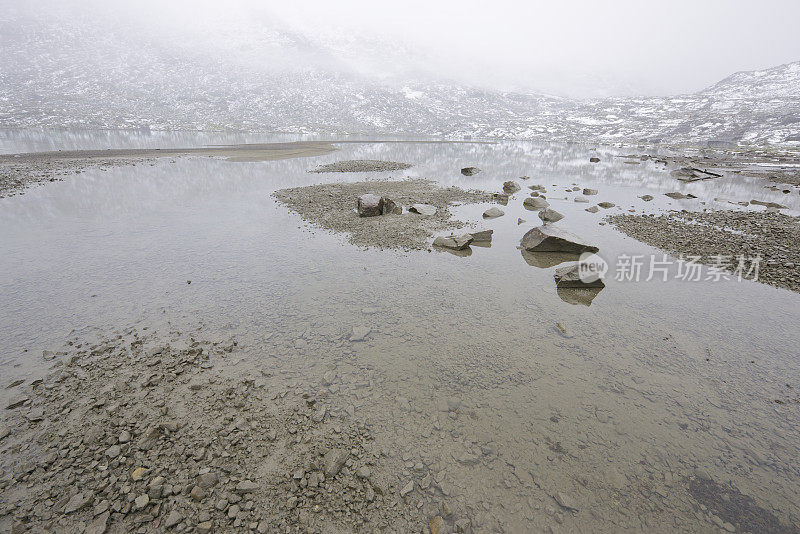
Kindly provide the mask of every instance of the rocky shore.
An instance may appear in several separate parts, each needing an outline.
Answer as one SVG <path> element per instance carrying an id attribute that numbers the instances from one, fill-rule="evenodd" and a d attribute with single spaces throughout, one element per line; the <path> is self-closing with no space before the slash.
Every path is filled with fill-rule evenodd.
<path id="1" fill-rule="evenodd" d="M 737 257 L 742 256 L 749 258 L 759 256 L 758 281 L 800 293 L 800 225 L 797 218 L 776 212 L 766 211 L 762 212 L 722 210 L 709 212 L 672 211 L 659 215 L 616 215 L 606 218 L 626 235 L 675 255 L 696 256 L 700 258 L 697 262 L 709 265 L 717 264 L 716 257 L 722 256 L 730 261 L 723 266 L 727 272 L 733 272 L 738 266 Z"/>
<path id="2" fill-rule="evenodd" d="M 404 470 L 399 460 L 375 445 L 368 421 L 357 420 L 347 408 L 311 392 L 293 389 L 263 370 L 260 376 L 237 376 L 213 362 L 236 358 L 238 347 L 234 341 L 208 342 L 185 336 L 167 342 L 151 333 L 128 329 L 89 343 L 74 337 L 57 353 L 44 350 L 43 357 L 53 362 L 52 372 L 43 380 L 9 385 L 17 396 L 4 407 L 7 415 L 0 433 L 0 527 L 5 532 L 84 532 L 94 534 L 109 532 L 326 532 L 471 532 L 469 519 L 455 517 L 444 502 L 440 516 L 423 517 L 409 499 L 424 489 L 420 483 L 393 475 Z"/>

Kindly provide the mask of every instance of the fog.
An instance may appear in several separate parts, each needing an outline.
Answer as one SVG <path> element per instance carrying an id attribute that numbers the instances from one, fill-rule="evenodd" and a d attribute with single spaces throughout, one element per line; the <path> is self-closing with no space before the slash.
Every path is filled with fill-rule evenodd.
<path id="1" fill-rule="evenodd" d="M 196 51 L 222 55 L 232 63 L 243 62 L 255 68 L 288 64 L 301 68 L 323 65 L 334 70 L 344 68 L 386 79 L 426 78 L 450 80 L 486 88 L 538 91 L 574 97 L 680 94 L 700 90 L 736 71 L 765 68 L 800 59 L 800 44 L 795 27 L 800 17 L 800 2 L 785 0 L 754 2 L 717 0 L 646 3 L 631 0 L 551 2 L 480 1 L 431 1 L 377 2 L 364 0 L 285 2 L 186 0 L 170 2 L 76 0 L 19 4 L 5 0 L 0 20 L 23 19 L 30 12 L 46 13 L 65 24 L 102 21 L 96 28 L 112 27 L 117 34 L 129 29 L 149 40 L 168 37 Z M 99 44 L 108 36 L 97 36 Z"/>

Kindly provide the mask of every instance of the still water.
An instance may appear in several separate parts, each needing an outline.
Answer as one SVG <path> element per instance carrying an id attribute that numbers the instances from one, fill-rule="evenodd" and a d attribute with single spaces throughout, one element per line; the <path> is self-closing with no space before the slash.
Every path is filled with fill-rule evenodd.
<path id="1" fill-rule="evenodd" d="M 410 472 L 422 462 L 461 508 L 470 510 L 479 531 L 719 531 L 726 527 L 752 531 L 776 518 L 788 529 L 800 523 L 800 403 L 800 295 L 753 282 L 732 280 L 690 282 L 647 278 L 649 257 L 662 254 L 600 223 L 606 213 L 735 207 L 713 199 L 775 201 L 800 211 L 800 197 L 766 189 L 764 182 L 738 177 L 682 184 L 654 163 L 624 164 L 624 150 L 580 145 L 505 142 L 496 144 L 390 143 L 341 143 L 337 152 L 320 157 L 249 163 L 198 157 L 162 159 L 134 166 L 96 169 L 0 201 L 0 372 L 6 379 L 37 376 L 47 370 L 40 351 L 59 348 L 72 331 L 111 330 L 128 326 L 200 330 L 204 338 L 237 340 L 242 357 L 225 365 L 285 377 L 287 385 L 322 393 L 373 425 L 377 441 L 404 460 Z M 494 228 L 494 242 L 463 257 L 438 251 L 406 252 L 355 248 L 342 237 L 311 227 L 270 197 L 274 190 L 328 181 L 425 177 L 443 184 L 498 192 L 509 178 L 523 185 L 497 220 L 481 220 L 487 205 L 455 207 L 454 214 L 477 228 Z M 552 264 L 524 257 L 517 248 L 521 236 L 540 220 L 521 206 L 531 184 L 544 184 L 551 207 L 566 215 L 559 225 L 597 246 L 610 265 L 605 288 L 583 304 L 555 290 Z M 84 148 L 180 146 L 293 140 L 245 135 L 4 132 L 1 152 Z M 316 165 L 347 159 L 381 159 L 414 164 L 404 172 L 309 174 Z M 645 262 L 640 282 L 614 280 L 620 255 L 643 255 Z M 576 186 L 599 189 L 591 202 L 610 201 L 619 206 L 593 215 L 566 190 Z M 354 325 L 372 329 L 364 342 L 348 341 Z M 695 200 L 670 200 L 663 192 L 694 193 Z M 484 170 L 473 177 L 461 176 L 459 168 L 474 165 Z M 566 511 L 555 502 L 556 494 L 578 511 Z M 637 197 L 646 193 L 656 198 L 647 204 Z"/>

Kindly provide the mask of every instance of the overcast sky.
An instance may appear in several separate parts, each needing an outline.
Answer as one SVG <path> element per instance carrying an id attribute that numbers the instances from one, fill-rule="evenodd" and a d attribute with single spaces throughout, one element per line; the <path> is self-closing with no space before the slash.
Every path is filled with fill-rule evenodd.
<path id="1" fill-rule="evenodd" d="M 697 91 L 736 71 L 758 69 L 800 60 L 800 0 L 570 0 L 566 1 L 458 0 L 453 1 L 407 0 L 400 2 L 379 2 L 372 0 L 350 0 L 333 2 L 280 2 L 270 7 L 287 20 L 313 28 L 337 27 L 358 32 L 373 32 L 405 40 L 431 54 L 431 66 L 449 74 L 500 85 L 517 85 L 570 94 L 668 94 Z"/>
<path id="2" fill-rule="evenodd" d="M 209 49 L 223 49 L 232 41 L 259 37 L 259 26 L 287 26 L 337 49 L 351 65 L 371 74 L 405 76 L 422 73 L 487 87 L 546 91 L 567 96 L 664 95 L 698 91 L 736 71 L 758 69 L 800 60 L 800 0 L 650 0 L 486 1 L 464 0 L 403 0 L 395 3 L 376 0 L 309 0 L 277 1 L 237 0 L 58 0 L 58 10 L 70 1 L 70 9 L 113 16 L 127 24 L 149 24 L 164 34 L 193 32 L 209 40 Z M 43 4 L 0 0 L 0 7 Z M 238 44 L 231 54 L 246 48 Z M 217 26 L 227 30 L 214 33 Z"/>

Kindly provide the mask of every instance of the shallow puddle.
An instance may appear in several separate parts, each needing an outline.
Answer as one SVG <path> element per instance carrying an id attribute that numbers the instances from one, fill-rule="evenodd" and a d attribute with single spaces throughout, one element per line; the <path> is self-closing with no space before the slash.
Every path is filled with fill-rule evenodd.
<path id="1" fill-rule="evenodd" d="M 511 142 L 494 144 L 346 143 L 336 152 L 319 157 L 250 163 L 191 157 L 106 169 L 90 169 L 68 180 L 30 189 L 22 196 L 0 200 L 0 369 L 6 381 L 37 376 L 47 368 L 41 350 L 58 350 L 71 333 L 130 327 L 202 329 L 206 338 L 237 340 L 239 356 L 215 363 L 242 372 L 283 376 L 288 386 L 313 393 L 372 425 L 377 442 L 407 468 L 397 476 L 432 480 L 472 521 L 476 531 L 708 531 L 730 527 L 743 532 L 758 524 L 794 528 L 800 523 L 800 434 L 797 429 L 800 390 L 800 295 L 749 281 L 676 281 L 674 263 L 647 280 L 651 254 L 662 254 L 600 223 L 604 214 L 712 207 L 734 207 L 712 199 L 774 201 L 800 211 L 800 195 L 768 190 L 764 181 L 736 177 L 683 184 L 654 162 L 628 164 L 611 149 L 574 145 Z M 455 207 L 454 216 L 495 232 L 491 247 L 473 247 L 469 256 L 433 251 L 400 252 L 356 249 L 342 236 L 311 228 L 271 197 L 273 190 L 328 181 L 351 181 L 389 177 L 429 178 L 442 184 L 500 192 L 506 179 L 521 184 L 498 219 L 483 220 L 481 214 L 490 204 Z M 605 288 L 588 295 L 556 290 L 552 275 L 561 258 L 529 256 L 516 248 L 522 235 L 540 220 L 521 205 L 532 184 L 543 184 L 551 207 L 566 216 L 557 224 L 596 246 L 610 266 Z M 319 165 L 354 158 L 412 163 L 408 170 L 385 173 L 307 173 Z M 645 257 L 640 282 L 615 280 L 615 270 L 622 255 Z M 97 139 L 65 135 L 48 148 L 97 148 Z M 180 141 L 193 145 L 266 140 L 185 135 Z M 2 151 L 42 149 L 43 140 L 12 138 Z M 712 493 L 722 487 L 748 508 L 738 514 Z M 587 204 L 574 202 L 573 187 L 598 189 Z M 438 502 L 422 493 L 419 514 L 433 515 Z M 618 206 L 592 215 L 584 209 L 605 200 Z M 693 193 L 698 199 L 671 200 L 663 192 Z M 459 169 L 477 165 L 483 172 L 467 178 Z M 366 336 L 351 342 L 354 327 Z M 135 138 L 127 146 L 149 146 Z"/>

